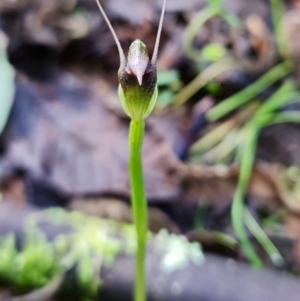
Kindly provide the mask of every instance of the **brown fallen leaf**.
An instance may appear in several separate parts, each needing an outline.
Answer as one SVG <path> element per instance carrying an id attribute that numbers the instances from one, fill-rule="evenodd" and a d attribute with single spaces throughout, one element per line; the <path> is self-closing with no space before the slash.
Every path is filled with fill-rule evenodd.
<path id="1" fill-rule="evenodd" d="M 34 180 L 45 183 L 62 194 L 72 196 L 103 194 L 118 195 L 128 199 L 130 195 L 129 182 L 127 167 L 128 153 L 128 120 L 118 116 L 111 108 L 107 108 L 102 100 L 106 93 L 95 95 L 84 86 L 87 84 L 72 74 L 63 74 L 56 82 L 48 83 L 34 82 L 24 78 L 18 82 L 18 90 L 12 113 L 6 131 L 6 152 L 1 162 L 8 169 L 23 170 Z M 180 189 L 180 179 L 173 174 L 169 173 L 169 160 L 174 157 L 172 150 L 172 141 L 174 133 L 168 135 L 167 128 L 176 133 L 174 125 L 166 127 L 166 123 L 172 122 L 166 118 L 160 121 L 158 117 L 155 122 L 147 124 L 143 150 L 144 172 L 146 193 L 149 200 L 172 200 L 178 197 Z M 114 98 L 118 97 L 114 89 Z"/>
<path id="2" fill-rule="evenodd" d="M 176 171 L 180 173 L 180 177 L 186 186 L 186 192 L 189 193 L 195 197 L 201 195 L 210 204 L 215 208 L 216 212 L 223 212 L 231 203 L 236 187 L 239 174 L 239 167 L 234 165 L 228 166 L 206 166 L 188 165 L 176 162 Z M 263 163 L 256 163 L 253 168 L 247 193 L 250 200 L 260 207 L 273 212 L 281 207 L 283 207 L 293 214 L 300 215 L 300 201 L 297 202 L 294 198 L 286 183 L 286 173 L 287 169 L 279 165 Z"/>

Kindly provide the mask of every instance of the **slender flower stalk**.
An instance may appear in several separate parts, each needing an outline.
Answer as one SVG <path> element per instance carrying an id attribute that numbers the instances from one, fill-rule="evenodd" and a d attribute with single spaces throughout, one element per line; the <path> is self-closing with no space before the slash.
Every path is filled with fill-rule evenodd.
<path id="1" fill-rule="evenodd" d="M 134 299 L 136 301 L 146 301 L 145 261 L 147 238 L 148 222 L 147 203 L 144 188 L 142 161 L 142 157 L 141 153 L 144 134 L 145 119 L 152 111 L 155 105 L 157 97 L 157 72 L 156 67 L 159 44 L 166 4 L 166 0 L 164 0 L 153 55 L 150 61 L 146 45 L 140 40 L 135 40 L 131 45 L 129 49 L 127 59 L 122 48 L 115 32 L 100 3 L 99 0 L 95 0 L 103 16 L 111 31 L 118 49 L 120 58 L 120 67 L 118 72 L 119 86 L 119 95 L 123 108 L 127 115 L 131 118 L 129 134 L 129 145 L 130 151 L 129 168 L 131 187 L 132 208 L 134 224 L 136 228 L 137 244 Z"/>

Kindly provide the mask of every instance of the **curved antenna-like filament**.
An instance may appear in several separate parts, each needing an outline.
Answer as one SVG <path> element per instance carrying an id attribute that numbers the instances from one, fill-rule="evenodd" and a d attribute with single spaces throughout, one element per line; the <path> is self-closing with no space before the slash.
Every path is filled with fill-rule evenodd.
<path id="1" fill-rule="evenodd" d="M 112 34 L 116 44 L 118 48 L 120 58 L 120 62 L 122 66 L 123 65 L 126 63 L 126 59 L 125 55 L 118 38 L 111 24 L 111 23 L 108 18 L 101 5 L 99 0 L 96 0 L 96 2 L 102 15 L 106 22 Z"/>
<path id="2" fill-rule="evenodd" d="M 159 45 L 160 39 L 162 28 L 164 17 L 166 4 L 166 0 L 164 0 L 162 10 L 160 19 L 159 26 L 156 39 L 153 55 L 151 61 L 152 64 L 156 64 L 158 52 Z"/>

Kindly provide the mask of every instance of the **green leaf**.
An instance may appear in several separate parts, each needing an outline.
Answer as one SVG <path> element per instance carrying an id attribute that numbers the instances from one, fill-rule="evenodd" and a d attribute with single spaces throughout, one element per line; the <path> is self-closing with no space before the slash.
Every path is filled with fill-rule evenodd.
<path id="1" fill-rule="evenodd" d="M 215 43 L 210 43 L 203 47 L 201 54 L 202 58 L 205 60 L 214 62 L 219 60 L 225 56 L 227 51 L 226 50 L 222 45 Z"/>
<path id="2" fill-rule="evenodd" d="M 217 95 L 220 91 L 220 84 L 216 82 L 212 81 L 210 81 L 205 87 L 208 91 L 209 93 L 213 95 Z"/>
<path id="3" fill-rule="evenodd" d="M 220 9 L 222 8 L 223 0 L 208 0 L 209 5 L 215 9 Z"/>
<path id="4" fill-rule="evenodd" d="M 13 68 L 10 64 L 7 57 L 6 52 L 6 39 L 4 35 L 0 33 L 0 134 L 1 134 L 6 123 L 12 106 L 15 90 L 15 86 L 14 81 L 15 73 Z"/>
<path id="5" fill-rule="evenodd" d="M 172 103 L 174 98 L 174 93 L 172 91 L 168 90 L 165 90 L 161 92 L 160 91 L 159 96 L 157 101 L 157 105 L 159 106 L 163 106 L 164 107 Z"/>
<path id="6" fill-rule="evenodd" d="M 179 71 L 174 69 L 172 70 L 168 70 L 160 71 L 158 72 L 157 85 L 160 86 L 166 86 L 178 81 L 179 81 Z"/>
<path id="7" fill-rule="evenodd" d="M 237 28 L 240 23 L 240 19 L 234 14 L 230 12 L 223 10 L 220 12 L 220 16 L 231 26 Z"/>

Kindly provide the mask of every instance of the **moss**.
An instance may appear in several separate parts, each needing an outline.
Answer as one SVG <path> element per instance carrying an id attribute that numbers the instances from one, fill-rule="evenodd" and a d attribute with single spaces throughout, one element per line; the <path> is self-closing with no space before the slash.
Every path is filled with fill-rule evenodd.
<path id="1" fill-rule="evenodd" d="M 88 217 L 76 212 L 69 213 L 61 209 L 50 209 L 37 214 L 31 215 L 27 221 L 25 227 L 22 248 L 17 249 L 16 239 L 13 234 L 8 234 L 0 240 L 0 282 L 8 287 L 15 293 L 24 293 L 45 286 L 59 274 L 68 272 L 75 267 L 76 275 L 75 275 L 77 287 L 82 300 L 86 300 L 93 299 L 96 295 L 101 287 L 100 272 L 102 265 L 112 265 L 117 255 L 122 251 L 129 253 L 134 252 L 135 248 L 135 239 L 133 227 L 128 225 L 118 225 L 114 222 Z M 58 226 L 64 226 L 69 225 L 72 230 L 70 233 L 57 235 L 53 242 L 48 242 L 43 232 L 38 228 L 39 222 L 46 222 Z"/>
<path id="2" fill-rule="evenodd" d="M 136 237 L 134 225 L 116 223 L 112 221 L 89 217 L 77 212 L 68 212 L 62 209 L 49 209 L 44 211 L 30 215 L 25 224 L 22 248 L 17 248 L 16 237 L 11 233 L 0 239 L 0 282 L 8 287 L 15 293 L 23 293 L 46 286 L 56 277 L 70 271 L 75 271 L 76 297 L 82 300 L 94 300 L 101 288 L 100 270 L 102 266 L 109 266 L 113 264 L 117 256 L 121 253 L 134 256 L 136 249 Z M 168 272 L 185 267 L 190 262 L 200 265 L 203 261 L 203 255 L 198 245 L 190 244 L 184 236 L 169 235 L 166 231 L 162 231 L 152 239 L 153 251 L 162 256 L 161 265 L 162 270 Z M 58 234 L 52 242 L 48 241 L 44 233 L 39 227 L 44 223 L 66 229 L 69 225 L 71 232 Z M 74 282 L 63 284 L 62 291 L 74 293 Z M 148 238 L 152 237 L 152 233 L 148 233 Z"/>

